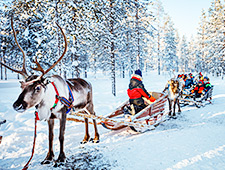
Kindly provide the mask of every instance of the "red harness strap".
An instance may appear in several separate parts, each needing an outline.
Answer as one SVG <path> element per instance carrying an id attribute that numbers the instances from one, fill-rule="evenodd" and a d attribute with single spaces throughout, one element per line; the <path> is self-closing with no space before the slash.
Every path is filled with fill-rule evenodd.
<path id="1" fill-rule="evenodd" d="M 59 96 L 59 93 L 54 83 L 55 82 L 51 82 L 51 83 L 53 86 L 55 90 L 57 96 Z M 58 97 L 56 97 L 55 102 L 53 106 L 50 110 L 54 109 L 57 104 L 59 100 Z"/>

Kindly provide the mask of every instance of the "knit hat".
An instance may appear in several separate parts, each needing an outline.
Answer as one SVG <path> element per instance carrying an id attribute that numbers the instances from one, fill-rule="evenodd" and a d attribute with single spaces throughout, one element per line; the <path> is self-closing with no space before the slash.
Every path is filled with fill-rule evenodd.
<path id="1" fill-rule="evenodd" d="M 140 69 L 139 69 L 135 71 L 135 74 L 141 76 L 142 78 L 142 73 Z"/>
<path id="2" fill-rule="evenodd" d="M 200 80 L 199 79 L 198 84 L 204 84 L 202 80 Z"/>

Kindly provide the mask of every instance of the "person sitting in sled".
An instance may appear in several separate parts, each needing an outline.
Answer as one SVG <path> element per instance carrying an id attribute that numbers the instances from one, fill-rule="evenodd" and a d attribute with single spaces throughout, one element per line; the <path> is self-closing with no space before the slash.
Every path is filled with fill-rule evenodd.
<path id="1" fill-rule="evenodd" d="M 201 72 L 200 71 L 198 75 L 196 75 L 195 82 L 197 85 L 198 81 L 202 80 L 200 81 L 203 81 L 203 76 Z"/>
<path id="2" fill-rule="evenodd" d="M 205 86 L 204 88 L 204 84 L 202 80 L 199 80 L 197 85 L 196 86 L 192 91 L 192 93 L 194 93 L 196 98 L 197 98 L 201 97 L 204 92 Z"/>
<path id="3" fill-rule="evenodd" d="M 204 77 L 203 82 L 204 80 L 205 91 L 207 92 L 212 86 L 210 82 L 209 83 L 209 78 L 208 77 Z"/>
<path id="4" fill-rule="evenodd" d="M 194 83 L 192 78 L 188 75 L 186 75 L 186 77 L 184 81 L 185 81 L 185 87 L 186 89 L 190 89 Z"/>
<path id="5" fill-rule="evenodd" d="M 133 74 L 130 80 L 129 87 L 127 91 L 127 93 L 129 97 L 129 101 L 131 105 L 133 104 L 135 112 L 136 113 L 137 113 L 147 106 L 147 105 L 144 100 L 143 97 L 150 101 L 150 102 L 154 102 L 156 99 L 148 93 L 144 86 L 142 82 L 142 73 L 139 69 L 135 71 L 135 74 Z"/>

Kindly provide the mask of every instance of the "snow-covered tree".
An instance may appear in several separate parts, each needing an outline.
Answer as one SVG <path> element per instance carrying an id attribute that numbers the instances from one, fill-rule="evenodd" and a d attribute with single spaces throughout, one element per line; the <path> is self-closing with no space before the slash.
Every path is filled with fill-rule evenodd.
<path id="1" fill-rule="evenodd" d="M 188 65 L 189 61 L 189 50 L 188 43 L 186 37 L 187 36 L 183 36 L 181 41 L 180 48 L 180 53 L 179 60 L 180 66 L 179 64 L 180 68 L 179 71 L 186 72 L 187 72 L 191 69 L 188 67 L 189 63 Z"/>
<path id="2" fill-rule="evenodd" d="M 154 20 L 153 25 L 154 29 L 153 34 L 153 42 L 155 42 L 153 48 L 153 53 L 156 61 L 155 65 L 157 65 L 158 75 L 162 74 L 161 73 L 161 64 L 162 64 L 161 60 L 163 56 L 162 57 L 163 43 L 164 35 L 163 30 L 165 15 L 164 9 L 160 0 L 157 0 L 153 1 L 153 12 Z"/>
<path id="3" fill-rule="evenodd" d="M 163 60 L 163 66 L 165 70 L 165 71 L 169 71 L 178 70 L 177 65 L 178 61 L 177 56 L 177 43 L 175 35 L 176 32 L 173 26 L 173 24 L 170 17 L 167 17 L 167 19 L 165 23 L 164 41 Z"/>

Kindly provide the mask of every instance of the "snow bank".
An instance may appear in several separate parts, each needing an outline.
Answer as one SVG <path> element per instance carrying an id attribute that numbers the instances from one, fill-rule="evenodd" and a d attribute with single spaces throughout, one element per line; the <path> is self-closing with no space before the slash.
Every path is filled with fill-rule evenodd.
<path id="1" fill-rule="evenodd" d="M 154 130 L 139 135 L 128 128 L 120 131 L 110 131 L 100 126 L 98 127 L 100 135 L 100 144 L 95 144 L 89 143 L 85 145 L 80 144 L 84 136 L 84 123 L 67 122 L 65 138 L 65 150 L 67 158 L 67 162 L 64 167 L 55 168 L 51 165 L 41 165 L 40 163 L 46 156 L 48 149 L 48 135 L 46 122 L 38 122 L 37 137 L 35 152 L 33 159 L 29 168 L 34 170 L 53 169 L 113 169 L 118 170 L 149 169 L 153 170 L 164 169 L 168 170 L 175 169 L 224 169 L 225 163 L 225 132 L 225 104 L 224 81 L 216 78 L 212 78 L 212 84 L 214 84 L 213 103 L 199 109 L 189 106 L 182 108 L 182 112 L 178 119 L 165 122 Z M 0 169 L 6 170 L 7 169 L 22 169 L 30 157 L 33 141 L 34 119 L 34 108 L 22 113 L 17 113 L 13 110 L 12 105 L 20 93 L 19 82 L 11 80 L 6 82 L 0 82 L 0 120 L 6 119 L 8 121 L 0 127 L 0 135 L 4 136 L 0 148 Z M 93 84 L 95 110 L 98 115 L 106 115 L 115 109 L 119 104 L 128 99 L 126 94 L 129 78 L 117 78 L 116 82 L 117 86 L 117 97 L 111 96 L 111 82 L 109 78 L 100 75 L 97 79 L 93 77 L 88 79 Z M 154 72 L 150 72 L 144 75 L 144 84 L 149 91 L 162 91 L 166 83 L 169 78 L 167 74 L 159 76 Z M 56 120 L 55 127 L 54 146 L 55 158 L 57 158 L 59 151 L 59 143 L 58 139 L 59 129 L 59 121 Z M 94 131 L 92 125 L 89 126 L 91 136 L 94 136 Z"/>

